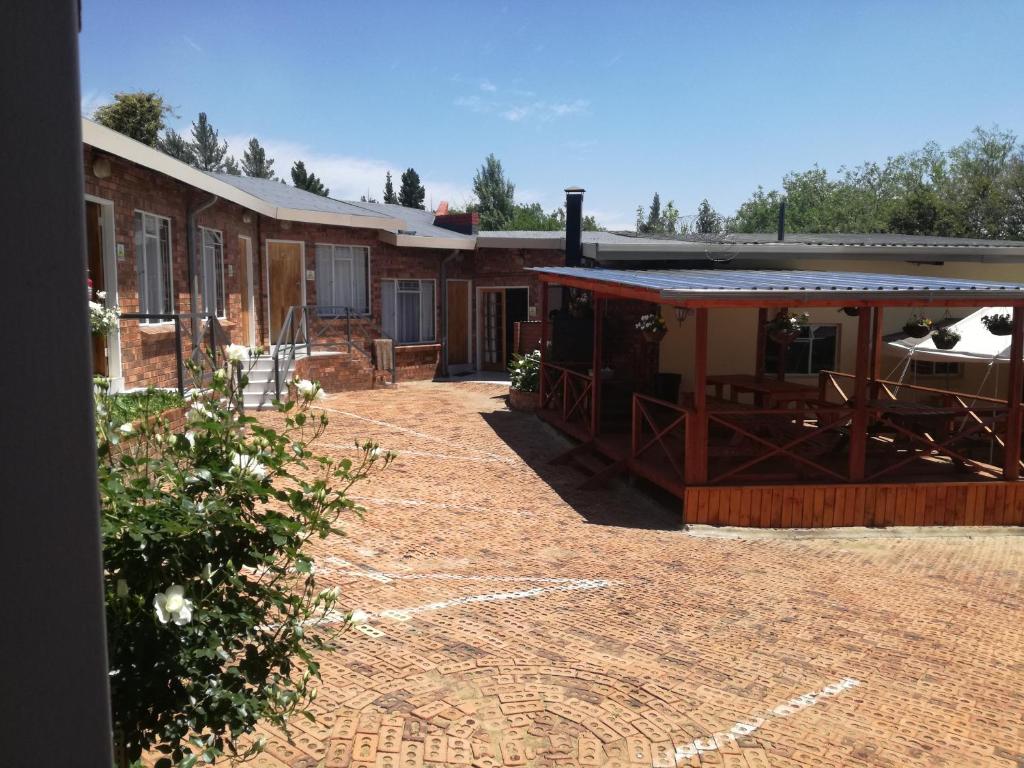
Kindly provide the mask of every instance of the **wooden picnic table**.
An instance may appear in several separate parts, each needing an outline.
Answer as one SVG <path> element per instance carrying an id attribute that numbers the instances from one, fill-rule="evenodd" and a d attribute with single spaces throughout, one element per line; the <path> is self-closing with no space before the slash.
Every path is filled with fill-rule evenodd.
<path id="1" fill-rule="evenodd" d="M 709 375 L 706 380 L 708 385 L 714 388 L 714 396 L 720 399 L 725 399 L 724 388 L 729 387 L 728 399 L 737 403 L 740 394 L 752 394 L 755 406 L 765 408 L 775 407 L 787 403 L 799 403 L 818 399 L 818 388 L 779 379 L 760 378 L 747 374 Z"/>

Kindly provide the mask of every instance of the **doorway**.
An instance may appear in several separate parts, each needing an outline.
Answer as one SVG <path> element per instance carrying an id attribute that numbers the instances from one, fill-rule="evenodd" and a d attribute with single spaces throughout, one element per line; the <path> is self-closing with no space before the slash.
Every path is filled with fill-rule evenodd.
<path id="1" fill-rule="evenodd" d="M 481 357 L 481 370 L 506 372 L 514 350 L 514 326 L 516 322 L 527 321 L 529 312 L 528 288 L 524 287 L 480 288 L 480 315 L 479 322 Z"/>
<path id="2" fill-rule="evenodd" d="M 470 322 L 471 315 L 470 302 L 470 280 L 450 279 L 447 283 L 446 305 L 447 309 L 447 339 L 446 358 L 449 373 L 461 373 L 471 369 Z"/>
<path id="3" fill-rule="evenodd" d="M 239 275 L 241 298 L 241 305 L 240 324 L 243 337 L 243 343 L 248 346 L 253 346 L 257 345 L 255 317 L 255 304 L 253 278 L 252 249 L 252 243 L 250 238 L 246 236 L 238 236 L 239 270 Z"/>
<path id="4" fill-rule="evenodd" d="M 268 300 L 269 328 L 270 334 L 269 345 L 275 345 L 288 313 L 290 307 L 303 305 L 304 301 L 304 243 L 293 241 L 267 241 Z"/>

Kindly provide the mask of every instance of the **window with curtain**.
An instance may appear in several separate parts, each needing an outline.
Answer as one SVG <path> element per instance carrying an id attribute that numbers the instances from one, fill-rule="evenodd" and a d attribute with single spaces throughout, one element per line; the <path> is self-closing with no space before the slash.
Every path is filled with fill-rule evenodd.
<path id="1" fill-rule="evenodd" d="M 835 370 L 837 365 L 839 326 L 832 324 L 806 326 L 802 330 L 800 336 L 791 343 L 786 351 L 785 370 L 786 374 L 816 374 L 822 370 Z M 768 338 L 766 341 L 765 370 L 772 373 L 777 370 L 779 354 L 779 345 Z"/>
<path id="2" fill-rule="evenodd" d="M 381 280 L 381 300 L 382 328 L 385 334 L 393 338 L 397 343 L 419 343 L 435 341 L 435 285 L 433 280 Z"/>
<path id="3" fill-rule="evenodd" d="M 226 317 L 226 301 L 225 292 L 223 238 L 222 233 L 216 230 L 201 228 L 202 236 L 202 261 L 201 265 L 202 275 L 201 285 L 202 291 L 201 301 L 202 311 L 207 314 L 213 314 L 222 319 Z"/>
<path id="4" fill-rule="evenodd" d="M 369 248 L 361 246 L 339 246 L 319 243 L 316 247 L 316 272 L 317 304 L 321 315 L 342 314 L 343 309 L 347 308 L 358 314 L 368 314 L 370 309 L 368 296 Z"/>
<path id="5" fill-rule="evenodd" d="M 172 285 L 172 271 L 170 237 L 170 219 L 140 211 L 136 211 L 134 219 L 135 229 L 136 264 L 138 283 L 139 309 L 140 313 L 159 314 L 166 314 L 174 312 Z M 141 322 L 169 322 L 161 319 L 152 319 Z"/>

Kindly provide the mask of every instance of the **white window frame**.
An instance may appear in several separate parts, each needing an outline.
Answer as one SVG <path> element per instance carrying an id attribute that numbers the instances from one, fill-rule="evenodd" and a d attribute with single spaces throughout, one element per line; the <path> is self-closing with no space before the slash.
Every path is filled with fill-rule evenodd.
<path id="1" fill-rule="evenodd" d="M 143 304 L 143 297 L 147 284 L 144 276 L 145 260 L 140 267 L 138 256 L 139 243 L 135 241 L 136 258 L 137 296 L 139 307 L 139 311 L 151 314 L 173 314 L 175 310 L 175 302 L 173 278 L 173 237 L 170 217 L 164 216 L 139 209 L 133 209 L 133 238 L 138 237 L 138 231 L 135 225 L 136 216 L 142 216 L 143 254 L 145 250 L 145 239 L 155 236 L 146 233 L 146 217 L 166 222 L 167 240 L 167 277 L 169 284 L 166 291 L 170 306 L 159 312 L 153 312 L 148 295 L 146 297 L 145 308 Z M 173 320 L 143 320 L 139 323 L 151 325 L 170 324 Z M 159 248 L 159 234 L 156 237 Z M 160 230 L 158 222 L 157 229 L 158 234 Z"/>
<path id="2" fill-rule="evenodd" d="M 332 280 L 336 261 L 341 260 L 349 260 L 352 264 L 350 272 L 352 283 L 349 287 L 350 296 L 354 293 L 356 252 L 362 250 L 365 255 L 365 263 L 364 267 L 365 277 L 364 293 L 365 297 L 365 309 L 352 307 L 354 314 L 360 316 L 368 316 L 372 315 L 371 266 L 372 255 L 370 246 L 360 245 L 317 242 L 315 246 L 316 292 L 317 307 L 333 308 L 343 305 L 334 303 L 335 297 L 331 297 L 331 303 L 324 303 L 321 289 L 323 279 L 320 272 L 320 248 L 327 248 L 332 249 L 329 258 L 331 262 Z"/>
<path id="3" fill-rule="evenodd" d="M 201 274 L 201 293 L 200 297 L 203 314 L 213 314 L 219 319 L 223 320 L 227 319 L 227 293 L 225 267 L 225 251 L 223 232 L 219 230 L 200 226 L 201 250 L 200 266 Z M 209 311 L 208 300 L 210 293 L 210 287 L 208 283 L 209 274 L 207 261 L 212 255 L 208 253 L 207 234 L 214 235 L 220 241 L 213 245 L 219 245 L 220 294 L 214 301 L 213 312 Z M 213 291 L 216 292 L 216 279 L 218 263 L 214 262 L 214 282 Z M 221 306 L 221 311 L 217 311 L 217 298 L 219 298 Z M 212 258 L 217 258 L 215 252 Z"/>
<path id="4" fill-rule="evenodd" d="M 437 343 L 437 335 L 438 327 L 437 314 L 438 300 L 436 279 L 406 278 L 381 279 L 382 293 L 382 328 L 386 333 L 389 325 L 396 345 L 408 346 Z M 431 325 L 433 333 L 429 338 L 424 338 L 422 324 L 419 326 L 419 341 L 399 341 L 398 336 L 399 321 L 398 312 L 399 306 L 398 293 L 413 293 L 410 289 L 401 290 L 401 283 L 419 283 L 418 290 L 421 302 L 423 298 L 423 288 L 424 284 L 430 284 L 432 288 L 430 314 L 432 321 Z M 395 299 L 393 303 L 394 315 L 389 323 L 387 318 L 383 316 L 385 303 L 383 299 L 384 284 L 394 284 L 394 291 Z M 421 303 L 420 315 L 417 319 L 418 323 L 422 320 L 423 312 Z"/>
<path id="5" fill-rule="evenodd" d="M 786 375 L 797 376 L 817 376 L 818 372 L 809 371 L 813 359 L 814 329 L 828 327 L 835 329 L 835 353 L 831 366 L 826 366 L 825 370 L 838 370 L 840 359 L 840 347 L 842 327 L 837 323 L 809 323 L 806 327 L 808 334 L 808 339 L 796 339 L 791 344 L 804 343 L 808 346 L 808 370 L 800 371 L 794 371 L 786 370 Z M 767 338 L 766 343 L 775 345 L 781 355 L 782 350 L 781 346 Z"/>

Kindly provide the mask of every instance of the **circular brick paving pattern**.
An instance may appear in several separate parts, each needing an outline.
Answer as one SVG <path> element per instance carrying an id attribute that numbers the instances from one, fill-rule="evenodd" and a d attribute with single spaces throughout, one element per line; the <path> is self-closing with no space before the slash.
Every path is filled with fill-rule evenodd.
<path id="1" fill-rule="evenodd" d="M 357 438 L 374 438 L 400 454 L 393 468 L 356 490 L 368 514 L 347 524 L 349 535 L 319 545 L 317 565 L 321 583 L 340 587 L 345 605 L 368 612 L 367 623 L 342 637 L 338 650 L 324 655 L 316 724 L 296 719 L 290 740 L 268 730 L 268 750 L 253 765 L 400 768 L 447 766 L 801 766 L 1024 766 L 1024 645 L 1021 641 L 1024 537 L 829 540 L 697 538 L 678 530 L 679 509 L 620 483 L 603 491 L 578 491 L 581 474 L 549 463 L 568 443 L 531 416 L 506 410 L 500 386 L 465 384 L 403 384 L 396 390 L 340 394 L 324 402 L 332 421 L 320 449 L 343 456 Z"/>

